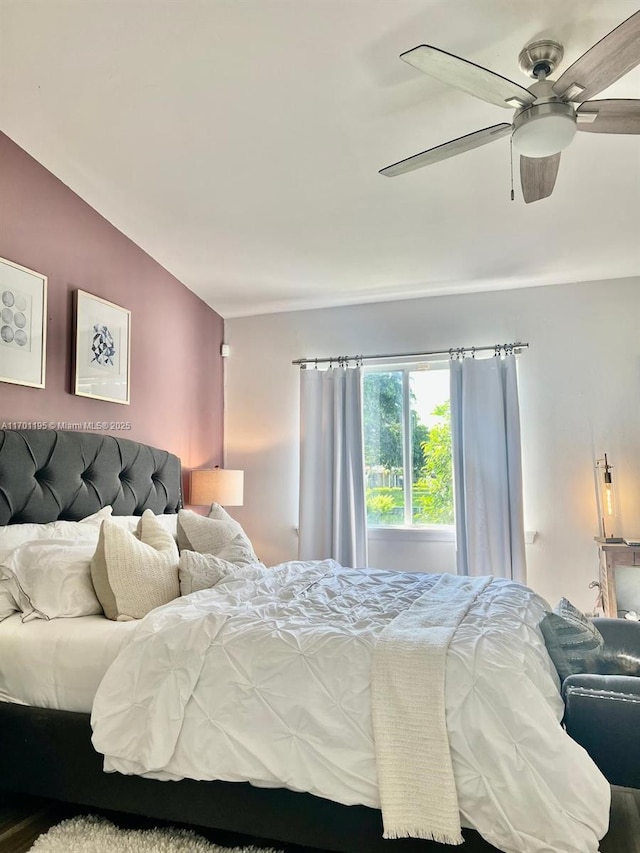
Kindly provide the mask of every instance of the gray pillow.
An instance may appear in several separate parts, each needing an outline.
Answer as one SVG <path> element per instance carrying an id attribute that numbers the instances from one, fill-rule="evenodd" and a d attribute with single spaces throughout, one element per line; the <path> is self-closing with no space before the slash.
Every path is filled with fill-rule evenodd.
<path id="1" fill-rule="evenodd" d="M 178 570 L 181 595 L 187 595 L 193 592 L 211 588 L 224 578 L 233 574 L 237 566 L 212 554 L 202 554 L 184 549 L 180 555 Z"/>
<path id="2" fill-rule="evenodd" d="M 604 639 L 593 623 L 589 620 L 564 597 L 553 612 L 547 612 L 541 622 L 540 626 L 548 652 L 555 666 L 561 681 L 570 675 L 592 671 L 604 647 Z"/>
<path id="3" fill-rule="evenodd" d="M 187 510 L 180 510 L 178 514 L 177 529 L 177 539 L 180 552 L 191 551 L 203 554 L 211 554 L 223 560 L 240 567 L 259 561 L 250 541 L 239 523 L 230 517 L 223 508 L 213 504 L 208 518 Z"/>

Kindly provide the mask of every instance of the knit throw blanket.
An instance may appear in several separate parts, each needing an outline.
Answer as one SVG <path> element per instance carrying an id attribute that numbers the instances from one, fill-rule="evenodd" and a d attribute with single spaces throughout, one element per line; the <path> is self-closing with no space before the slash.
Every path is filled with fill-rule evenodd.
<path id="1" fill-rule="evenodd" d="M 456 629 L 476 599 L 492 580 L 488 577 L 472 578 L 445 574 L 408 609 L 399 615 L 382 631 L 374 651 L 372 675 L 372 713 L 379 787 L 385 838 L 415 837 L 450 844 L 462 844 L 463 840 L 446 723 L 445 698 L 445 678 L 447 650 Z"/>

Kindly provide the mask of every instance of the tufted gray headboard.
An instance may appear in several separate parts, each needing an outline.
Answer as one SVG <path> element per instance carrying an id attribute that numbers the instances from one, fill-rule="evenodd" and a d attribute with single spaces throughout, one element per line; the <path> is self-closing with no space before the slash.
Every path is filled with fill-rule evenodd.
<path id="1" fill-rule="evenodd" d="M 104 434 L 49 430 L 0 430 L 0 525 L 29 522 L 44 523 L 59 519 L 79 520 L 108 505 L 112 506 L 114 515 L 138 515 L 150 508 L 155 514 L 174 513 L 181 507 L 181 463 L 176 455 L 129 440 Z"/>

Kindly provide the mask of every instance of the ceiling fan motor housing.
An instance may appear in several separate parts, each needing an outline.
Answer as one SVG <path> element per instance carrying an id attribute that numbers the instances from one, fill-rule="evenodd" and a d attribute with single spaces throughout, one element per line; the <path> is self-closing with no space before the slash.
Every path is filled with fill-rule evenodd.
<path id="1" fill-rule="evenodd" d="M 576 116 L 573 105 L 556 100 L 538 103 L 517 112 L 513 121 L 513 143 L 519 153 L 527 157 L 537 158 L 551 156 L 561 151 L 570 144 L 576 133 Z"/>
<path id="2" fill-rule="evenodd" d="M 529 44 L 519 53 L 519 66 L 523 73 L 536 79 L 544 72 L 545 76 L 551 75 L 556 67 L 562 60 L 564 53 L 563 47 L 560 43 L 547 39 L 542 39 Z"/>

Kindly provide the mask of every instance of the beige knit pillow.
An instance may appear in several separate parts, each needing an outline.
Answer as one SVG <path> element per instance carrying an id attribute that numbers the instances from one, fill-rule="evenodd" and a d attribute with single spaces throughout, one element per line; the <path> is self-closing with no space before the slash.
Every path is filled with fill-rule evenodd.
<path id="1" fill-rule="evenodd" d="M 107 618 L 119 621 L 127 621 L 141 618 L 154 609 L 180 596 L 178 573 L 178 551 L 174 538 L 156 519 L 151 511 L 147 510 L 143 514 L 135 534 L 108 520 L 102 526 L 98 547 L 91 564 L 91 573 L 94 586 Z"/>

